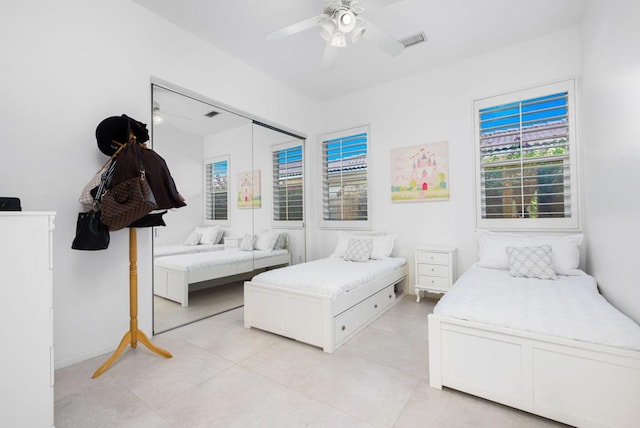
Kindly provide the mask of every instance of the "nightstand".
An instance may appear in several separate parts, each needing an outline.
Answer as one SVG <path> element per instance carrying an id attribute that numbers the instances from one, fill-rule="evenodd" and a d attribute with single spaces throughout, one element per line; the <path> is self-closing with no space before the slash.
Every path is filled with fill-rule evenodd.
<path id="1" fill-rule="evenodd" d="M 224 247 L 225 249 L 238 248 L 243 238 L 244 237 L 235 237 L 225 236 L 224 239 Z"/>
<path id="2" fill-rule="evenodd" d="M 414 248 L 415 266 L 415 282 L 414 289 L 417 296 L 417 302 L 420 302 L 420 292 L 423 291 L 434 293 L 444 294 L 454 282 L 456 270 L 456 249 L 452 247 L 430 246 Z"/>

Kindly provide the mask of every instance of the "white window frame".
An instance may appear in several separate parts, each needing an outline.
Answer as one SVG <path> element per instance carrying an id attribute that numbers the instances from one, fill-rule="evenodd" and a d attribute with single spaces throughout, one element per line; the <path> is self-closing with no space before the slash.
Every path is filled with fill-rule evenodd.
<path id="1" fill-rule="evenodd" d="M 213 225 L 225 225 L 229 224 L 231 215 L 230 185 L 230 155 L 227 154 L 206 159 L 203 162 L 203 179 L 204 183 L 203 188 L 203 212 L 204 224 Z M 227 167 L 227 219 L 207 219 L 207 207 L 209 192 L 207 177 L 207 172 L 208 166 L 223 161 L 227 161 Z"/>
<path id="2" fill-rule="evenodd" d="M 512 230 L 527 230 L 531 231 L 552 230 L 568 230 L 574 231 L 580 229 L 580 216 L 579 195 L 580 190 L 578 156 L 578 144 L 576 108 L 577 96 L 576 79 L 569 79 L 513 92 L 479 99 L 473 102 L 474 138 L 476 197 L 476 224 L 478 229 Z M 571 207 L 571 217 L 563 218 L 527 218 L 505 219 L 492 219 L 482 218 L 482 192 L 480 142 L 480 129 L 479 110 L 486 108 L 549 95 L 567 91 L 568 108 L 569 146 L 569 181 L 571 189 L 568 201 Z"/>
<path id="3" fill-rule="evenodd" d="M 319 152 L 320 166 L 320 181 L 321 185 L 320 200 L 320 206 L 321 210 L 320 214 L 319 223 L 320 228 L 325 229 L 339 229 L 344 230 L 371 229 L 370 192 L 370 163 L 371 137 L 369 124 L 356 127 L 320 135 L 318 141 Z M 367 196 L 367 220 L 325 220 L 324 215 L 325 207 L 324 202 L 326 197 L 324 184 L 326 179 L 326 173 L 324 159 L 324 142 L 330 140 L 347 137 L 347 136 L 364 133 L 367 135 L 366 170 Z"/>
<path id="4" fill-rule="evenodd" d="M 304 140 L 296 140 L 291 142 L 273 145 L 271 146 L 272 180 L 273 203 L 272 212 L 272 227 L 277 228 L 302 229 L 304 226 L 304 222 L 306 211 L 304 204 L 305 196 L 305 147 Z M 302 198 L 302 220 L 278 220 L 274 219 L 275 204 L 276 192 L 279 187 L 277 172 L 273 168 L 273 157 L 274 153 L 295 147 L 301 147 L 302 153 L 302 169 L 301 173 Z"/>

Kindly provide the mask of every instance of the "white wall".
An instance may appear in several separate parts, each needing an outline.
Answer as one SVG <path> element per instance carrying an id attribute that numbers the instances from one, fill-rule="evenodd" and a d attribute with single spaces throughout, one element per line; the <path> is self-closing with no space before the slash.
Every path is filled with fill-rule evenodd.
<path id="1" fill-rule="evenodd" d="M 477 240 L 475 236 L 474 183 L 474 155 L 472 101 L 477 98 L 497 94 L 578 75 L 580 70 L 579 45 L 579 29 L 572 29 L 459 62 L 338 99 L 321 104 L 322 116 L 321 132 L 328 132 L 370 123 L 370 151 L 371 179 L 368 192 L 372 225 L 375 230 L 394 232 L 398 234 L 395 253 L 412 261 L 414 246 L 431 244 L 456 246 L 458 250 L 458 274 L 467 269 L 477 258 Z M 440 202 L 390 203 L 390 152 L 392 148 L 442 141 L 449 141 L 450 189 L 450 201 Z M 335 244 L 335 232 L 317 230 L 318 218 L 310 223 L 316 227 L 309 235 L 323 238 L 309 242 L 311 258 L 329 255 Z M 311 181 L 320 182 L 319 158 L 320 152 L 317 141 L 309 141 L 308 153 L 315 155 Z M 320 212 L 321 201 L 320 186 L 314 186 L 311 196 L 312 214 Z"/>
<path id="2" fill-rule="evenodd" d="M 585 201 L 585 229 L 589 250 L 587 258 L 588 270 L 597 279 L 602 294 L 625 314 L 640 324 L 640 288 L 637 277 L 640 206 L 640 26 L 640 3 L 634 0 L 608 2 L 596 1 L 590 3 L 583 23 L 582 42 L 583 100 L 583 130 Z"/>
<path id="3" fill-rule="evenodd" d="M 202 158 L 204 139 L 203 137 L 185 132 L 172 126 L 167 121 L 154 126 L 153 149 L 166 160 L 172 176 L 179 192 L 185 199 L 187 205 L 178 209 L 170 209 L 163 217 L 167 226 L 157 228 L 153 245 L 174 244 L 182 243 L 194 228 L 203 224 L 203 167 Z"/>
<path id="4" fill-rule="evenodd" d="M 253 170 L 252 155 L 252 123 L 248 120 L 245 125 L 223 132 L 205 137 L 204 154 L 204 160 L 221 156 L 229 156 L 228 173 L 229 198 L 228 205 L 228 220 L 222 224 L 226 231 L 224 236 L 240 236 L 253 233 L 253 214 L 252 209 L 244 208 L 238 208 L 238 174 L 244 172 Z"/>
<path id="5" fill-rule="evenodd" d="M 314 105 L 307 99 L 133 3 L 127 0 L 97 1 L 74 0 L 48 1 L 28 0 L 4 4 L 0 16 L 2 64 L 0 75 L 3 87 L 0 103 L 0 142 L 3 154 L 0 158 L 0 194 L 21 197 L 24 211 L 53 210 L 58 213 L 54 235 L 54 333 L 56 366 L 61 367 L 99 354 L 113 351 L 129 327 L 128 278 L 128 234 L 126 230 L 112 233 L 110 247 L 107 251 L 83 252 L 70 250 L 77 214 L 81 207 L 77 200 L 80 190 L 106 159 L 97 149 L 94 133 L 97 124 L 106 117 L 124 113 L 150 124 L 150 75 L 159 78 L 283 126 L 313 134 Z M 139 322 L 142 330 L 151 333 L 152 290 L 151 285 L 151 234 L 147 228 L 138 231 Z"/>

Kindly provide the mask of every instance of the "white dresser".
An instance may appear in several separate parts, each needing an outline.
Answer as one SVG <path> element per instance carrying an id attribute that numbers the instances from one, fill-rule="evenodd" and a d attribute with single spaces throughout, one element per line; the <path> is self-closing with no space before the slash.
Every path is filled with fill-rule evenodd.
<path id="1" fill-rule="evenodd" d="M 452 247 L 434 246 L 419 247 L 414 249 L 414 266 L 415 270 L 414 274 L 415 282 L 414 288 L 418 303 L 420 300 L 420 293 L 424 291 L 441 294 L 445 293 L 454 282 L 456 273 L 456 249 Z"/>
<path id="2" fill-rule="evenodd" d="M 54 401 L 53 389 L 54 381 L 52 285 L 52 235 L 55 213 L 49 212 L 0 212 L 0 301 L 2 305 L 0 320 L 2 327 L 0 331 L 0 425 L 8 427 L 54 427 L 53 413 Z"/>

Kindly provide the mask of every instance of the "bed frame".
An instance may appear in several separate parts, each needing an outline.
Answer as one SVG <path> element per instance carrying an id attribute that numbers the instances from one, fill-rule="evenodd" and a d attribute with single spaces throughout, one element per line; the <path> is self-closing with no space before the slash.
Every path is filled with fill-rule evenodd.
<path id="1" fill-rule="evenodd" d="M 394 287 L 407 277 L 407 264 L 391 272 L 380 277 L 368 284 L 334 298 L 324 295 L 247 281 L 244 287 L 244 324 L 247 329 L 253 327 L 291 338 L 309 344 L 320 347 L 327 353 L 331 353 L 394 305 L 396 301 L 396 292 Z"/>
<path id="2" fill-rule="evenodd" d="M 445 386 L 568 424 L 581 427 L 637 427 L 640 422 L 640 352 L 505 328 L 430 314 L 428 318 L 429 342 L 429 377 L 431 386 L 440 389 Z"/>
<path id="3" fill-rule="evenodd" d="M 291 261 L 291 255 L 288 251 L 287 253 L 270 256 L 262 258 L 252 259 L 242 262 L 215 266 L 205 269 L 199 269 L 194 271 L 173 269 L 162 266 L 154 265 L 154 294 L 161 297 L 181 303 L 183 307 L 188 307 L 189 292 L 190 284 L 199 283 L 205 281 L 258 271 L 268 268 L 289 265 Z"/>

